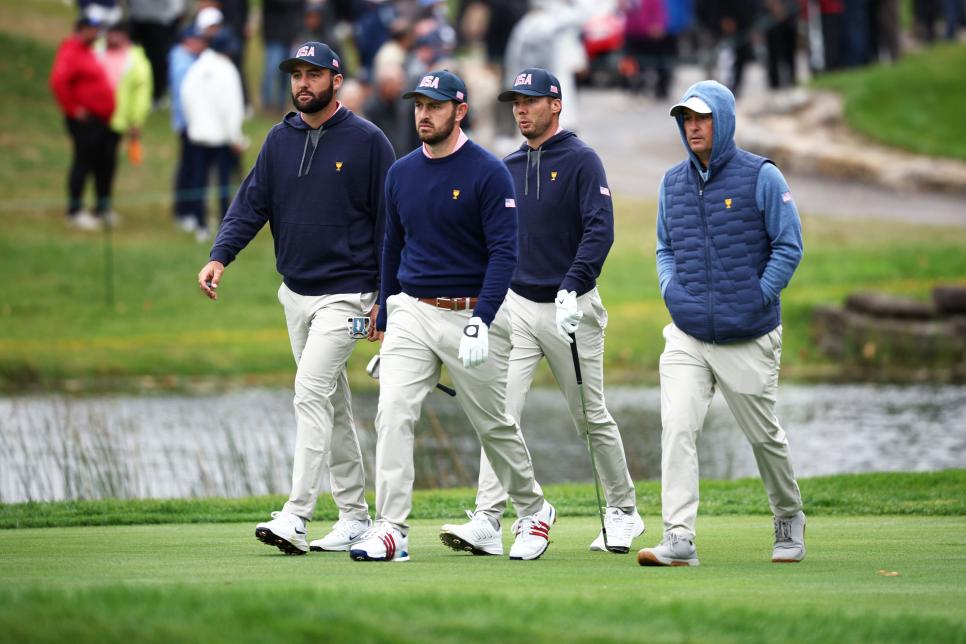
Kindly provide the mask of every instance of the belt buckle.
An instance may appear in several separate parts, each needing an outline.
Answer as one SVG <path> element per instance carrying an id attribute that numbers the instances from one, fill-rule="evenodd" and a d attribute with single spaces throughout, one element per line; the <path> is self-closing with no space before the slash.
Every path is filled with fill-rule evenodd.
<path id="1" fill-rule="evenodd" d="M 457 310 L 456 305 L 458 300 L 454 298 L 446 297 L 437 297 L 436 300 L 436 307 L 442 309 L 446 310 L 453 311 Z"/>

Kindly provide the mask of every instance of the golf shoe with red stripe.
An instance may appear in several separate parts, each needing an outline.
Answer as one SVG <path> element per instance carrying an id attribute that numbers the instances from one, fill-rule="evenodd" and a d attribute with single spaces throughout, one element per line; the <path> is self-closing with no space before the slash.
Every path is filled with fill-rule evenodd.
<path id="1" fill-rule="evenodd" d="M 409 561 L 408 540 L 399 530 L 384 522 L 378 522 L 375 526 L 365 533 L 360 541 L 350 546 L 349 553 L 351 559 L 357 561 L 369 561 L 402 562 Z"/>
<path id="2" fill-rule="evenodd" d="M 556 515 L 555 509 L 552 505 L 545 501 L 542 509 L 536 513 L 519 518 L 512 526 L 512 530 L 516 534 L 516 538 L 510 550 L 509 556 L 510 560 L 533 560 L 539 558 L 546 550 L 549 544 L 549 531 L 555 521 Z"/>

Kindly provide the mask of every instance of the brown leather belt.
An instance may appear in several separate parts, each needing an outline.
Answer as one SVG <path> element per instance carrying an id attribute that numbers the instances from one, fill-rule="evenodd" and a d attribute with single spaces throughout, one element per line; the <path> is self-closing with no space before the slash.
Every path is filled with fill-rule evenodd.
<path id="1" fill-rule="evenodd" d="M 437 298 L 416 298 L 421 302 L 428 304 L 437 308 L 453 311 L 460 311 L 474 308 L 478 301 L 478 297 L 465 297 L 459 298 L 443 297 Z"/>

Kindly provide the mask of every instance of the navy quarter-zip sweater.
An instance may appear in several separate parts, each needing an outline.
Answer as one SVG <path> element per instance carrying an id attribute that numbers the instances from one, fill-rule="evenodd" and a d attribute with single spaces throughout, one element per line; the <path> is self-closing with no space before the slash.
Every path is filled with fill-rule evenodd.
<path id="1" fill-rule="evenodd" d="M 420 147 L 399 160 L 390 168 L 386 181 L 386 228 L 378 329 L 384 331 L 387 317 L 385 303 L 389 296 L 402 292 L 414 297 L 479 297 L 473 313 L 489 326 L 504 301 L 517 259 L 517 218 L 512 180 L 506 168 L 500 160 L 473 142 L 468 141 L 452 154 L 439 158 L 428 158 Z"/>
<path id="2" fill-rule="evenodd" d="M 513 179 L 517 197 L 519 228 L 519 257 L 510 288 L 518 294 L 534 302 L 553 302 L 559 290 L 575 291 L 579 296 L 594 288 L 614 239 L 614 226 L 612 201 L 602 163 L 596 153 L 572 132 L 560 131 L 535 150 L 526 143 L 503 160 Z"/>
<path id="3" fill-rule="evenodd" d="M 395 157 L 391 145 L 380 129 L 342 107 L 318 129 L 309 128 L 298 113 L 291 112 L 269 132 L 253 168 L 240 187 L 225 217 L 209 257 L 227 266 L 268 221 L 273 236 L 277 269 L 290 289 L 300 295 L 314 295 L 379 291 L 379 266 L 384 227 L 384 178 Z"/>

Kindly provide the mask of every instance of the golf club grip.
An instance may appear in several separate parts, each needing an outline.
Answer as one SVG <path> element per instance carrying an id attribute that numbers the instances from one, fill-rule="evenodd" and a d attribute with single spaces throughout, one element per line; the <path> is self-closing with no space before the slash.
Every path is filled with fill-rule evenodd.
<path id="1" fill-rule="evenodd" d="M 577 385 L 582 385 L 582 377 L 579 362 L 579 358 L 575 333 L 570 333 L 571 343 L 570 345 L 576 378 Z"/>
<path id="2" fill-rule="evenodd" d="M 443 383 L 437 383 L 436 388 L 452 397 L 456 397 L 457 393 L 454 389 L 442 384 Z"/>

